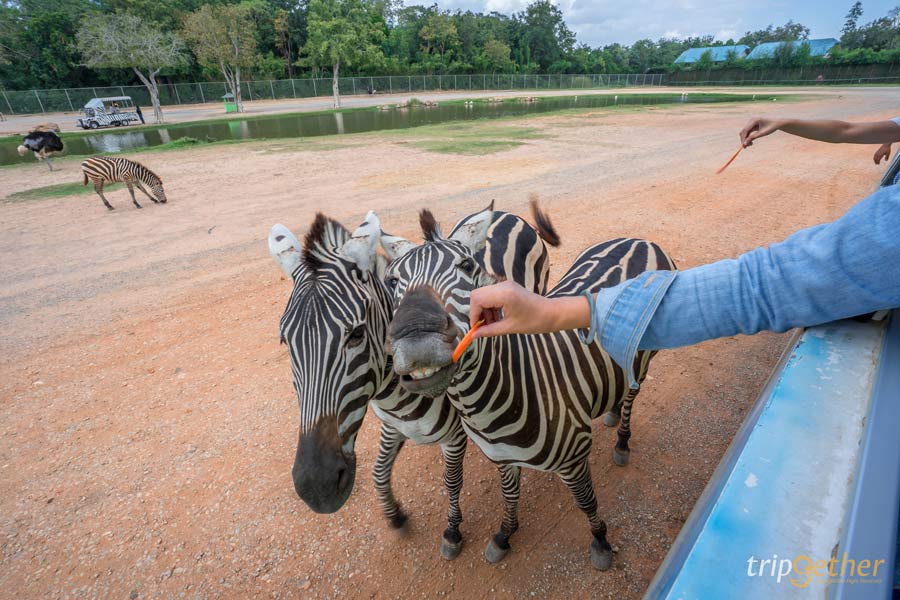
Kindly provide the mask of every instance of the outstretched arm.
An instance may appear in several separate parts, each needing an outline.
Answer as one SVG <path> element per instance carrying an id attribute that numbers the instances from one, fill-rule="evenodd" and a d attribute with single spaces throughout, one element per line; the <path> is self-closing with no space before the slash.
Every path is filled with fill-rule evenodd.
<path id="1" fill-rule="evenodd" d="M 481 328 L 475 336 L 529 333 L 590 326 L 589 339 L 596 337 L 619 365 L 633 365 L 636 351 L 684 346 L 719 337 L 770 330 L 780 332 L 795 327 L 809 326 L 900 305 L 900 188 L 893 186 L 882 189 L 856 205 L 838 220 L 799 231 L 779 244 L 758 248 L 738 257 L 682 271 L 649 271 L 616 286 L 601 290 L 596 296 L 592 323 L 588 303 L 582 298 L 546 299 L 516 288 L 492 286 L 474 291 L 471 297 L 472 319 L 495 308 L 503 308 L 503 319 Z M 636 385 L 633 373 L 628 373 L 629 385 Z"/>
<path id="2" fill-rule="evenodd" d="M 755 140 L 779 131 L 814 140 L 832 143 L 888 144 L 900 141 L 900 124 L 895 120 L 859 123 L 835 120 L 772 119 L 761 117 L 756 117 L 751 119 L 740 133 L 741 144 L 745 147 L 752 145 Z"/>

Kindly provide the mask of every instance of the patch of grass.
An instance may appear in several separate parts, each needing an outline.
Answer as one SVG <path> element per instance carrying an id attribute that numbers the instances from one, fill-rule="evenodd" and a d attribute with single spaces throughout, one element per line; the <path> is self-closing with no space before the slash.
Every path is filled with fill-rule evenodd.
<path id="1" fill-rule="evenodd" d="M 65 183 L 39 187 L 21 191 L 7 196 L 4 200 L 8 202 L 19 202 L 86 194 L 95 192 L 93 185 L 85 185 L 81 182 Z M 104 186 L 104 192 L 109 191 L 113 191 L 124 186 L 120 183 L 108 184 Z"/>
<path id="2" fill-rule="evenodd" d="M 524 144 L 526 140 L 548 137 L 532 127 L 497 124 L 496 119 L 447 123 L 406 129 L 377 132 L 381 135 L 390 134 L 403 137 L 415 147 L 432 152 L 478 156 L 509 150 Z"/>
<path id="3" fill-rule="evenodd" d="M 451 154 L 458 154 L 474 156 L 490 154 L 514 148 L 523 145 L 523 142 L 508 140 L 473 140 L 423 140 L 412 143 L 414 146 L 427 151 Z"/>

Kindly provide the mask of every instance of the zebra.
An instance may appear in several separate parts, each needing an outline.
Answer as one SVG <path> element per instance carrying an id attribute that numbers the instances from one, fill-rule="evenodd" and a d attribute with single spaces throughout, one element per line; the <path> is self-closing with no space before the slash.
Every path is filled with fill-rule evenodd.
<path id="1" fill-rule="evenodd" d="M 483 247 L 491 211 L 486 211 L 467 229 L 443 237 L 431 212 L 422 211 L 420 221 L 426 242 L 418 246 L 394 243 L 384 247 L 391 259 L 385 275 L 396 305 L 388 336 L 394 371 L 407 391 L 440 398 L 460 412 L 463 428 L 490 460 L 510 468 L 502 485 L 505 498 L 518 498 L 521 466 L 557 473 L 573 495 L 577 505 L 588 517 L 593 537 L 590 548 L 591 564 L 600 571 L 611 567 L 612 551 L 606 537 L 606 525 L 598 515 L 589 465 L 592 419 L 612 410 L 612 424 L 621 416 L 614 456 L 618 465 L 628 460 L 631 407 L 638 390 L 627 387 L 625 373 L 596 342 L 584 344 L 575 330 L 539 335 L 514 335 L 478 340 L 456 365 L 450 357 L 459 338 L 469 328 L 468 303 L 471 290 L 495 281 L 472 258 Z M 673 261 L 655 244 L 641 240 L 620 238 L 595 245 L 581 254 L 549 296 L 570 296 L 616 284 L 649 269 L 675 269 Z M 499 531 L 489 543 L 484 556 L 495 563 L 509 551 L 509 539 L 518 527 L 518 517 L 507 508 Z M 634 365 L 638 383 L 645 378 L 653 352 L 639 352 Z"/>
<path id="2" fill-rule="evenodd" d="M 147 197 L 155 203 L 166 203 L 167 201 L 161 178 L 140 163 L 125 158 L 115 157 L 91 157 L 82 162 L 81 166 L 84 176 L 84 185 L 87 185 L 89 180 L 93 182 L 95 190 L 108 210 L 114 210 L 103 194 L 103 187 L 105 182 L 124 182 L 130 193 L 134 204 L 137 209 L 142 208 L 135 198 L 134 186 L 138 187 Z M 147 191 L 142 184 L 146 184 L 153 193 L 152 197 Z"/>
<path id="3" fill-rule="evenodd" d="M 352 234 L 336 222 L 318 213 L 302 245 L 284 225 L 274 225 L 269 236 L 269 250 L 276 262 L 293 281 L 293 289 L 279 324 L 281 340 L 288 345 L 294 385 L 300 408 L 299 438 L 292 473 L 296 493 L 314 512 L 331 513 L 341 509 L 352 491 L 355 478 L 355 440 L 369 403 L 381 421 L 378 455 L 373 468 L 373 479 L 383 514 L 392 528 L 402 528 L 408 519 L 391 491 L 391 473 L 396 458 L 406 439 L 423 444 L 439 444 L 444 458 L 444 483 L 449 497 L 448 526 L 441 537 L 441 557 L 452 561 L 462 549 L 460 497 L 462 469 L 467 440 L 458 414 L 446 403 L 405 391 L 394 376 L 384 344 L 393 309 L 390 292 L 384 285 L 382 274 L 387 260 L 377 251 L 380 243 L 400 251 L 408 241 L 383 233 L 377 216 L 372 211 Z M 560 244 L 552 225 L 533 205 L 537 231 L 515 215 L 494 211 L 485 246 L 478 258 L 494 276 L 511 279 L 534 291 L 545 292 L 549 282 L 549 257 L 546 243 Z M 467 231 L 475 214 L 461 220 L 453 230 Z M 509 479 L 508 467 L 501 465 L 501 478 Z"/>

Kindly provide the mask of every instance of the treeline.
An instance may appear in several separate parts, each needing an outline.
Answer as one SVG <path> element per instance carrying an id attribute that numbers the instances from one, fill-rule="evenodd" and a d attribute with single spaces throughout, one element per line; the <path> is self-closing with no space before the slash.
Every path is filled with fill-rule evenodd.
<path id="1" fill-rule="evenodd" d="M 686 68 L 673 65 L 674 58 L 689 47 L 806 40 L 810 29 L 794 22 L 747 33 L 737 40 L 714 40 L 712 35 L 682 39 L 639 40 L 630 45 L 612 44 L 594 48 L 577 41 L 558 8 L 548 0 L 536 0 L 520 13 L 508 14 L 442 10 L 437 6 L 403 5 L 400 0 L 221 0 L 2 0 L 0 7 L 0 84 L 7 89 L 49 88 L 141 83 L 156 68 L 148 64 L 143 75 L 128 62 L 142 59 L 123 55 L 119 61 L 103 45 L 111 35 L 156 33 L 156 42 L 168 44 L 169 56 L 156 56 L 159 67 L 154 75 L 164 81 L 220 80 L 229 77 L 261 79 L 342 74 L 584 73 L 630 73 Z M 863 64 L 897 61 L 900 56 L 900 9 L 864 24 L 862 3 L 853 3 L 842 30 L 841 47 L 832 53 L 837 64 Z M 781 67 L 817 62 L 801 48 L 781 51 L 771 60 Z M 203 38 L 213 28 L 240 47 L 237 51 L 214 47 L 217 41 Z M 722 67 L 742 65 L 737 56 Z M 223 72 L 223 58 L 231 61 L 231 70 Z M 714 65 L 702 63 L 691 68 L 710 68 Z"/>

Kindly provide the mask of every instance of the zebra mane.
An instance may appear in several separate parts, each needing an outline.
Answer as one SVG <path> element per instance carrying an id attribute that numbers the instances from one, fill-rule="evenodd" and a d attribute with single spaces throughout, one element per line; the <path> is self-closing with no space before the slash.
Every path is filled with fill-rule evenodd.
<path id="1" fill-rule="evenodd" d="M 423 209 L 420 213 L 419 218 L 420 226 L 424 237 L 427 242 L 433 242 L 441 238 L 441 233 L 437 222 L 432 212 L 427 209 Z"/>
<path id="2" fill-rule="evenodd" d="M 141 167 L 151 176 L 157 180 L 160 184 L 162 183 L 162 179 L 154 172 L 141 163 L 137 163 L 136 161 L 131 161 L 134 162 Z"/>
<path id="3" fill-rule="evenodd" d="M 302 258 L 307 268 L 314 272 L 321 266 L 325 257 L 331 254 L 351 237 L 349 231 L 336 221 L 326 216 L 322 213 L 317 213 L 314 221 L 304 238 Z"/>

